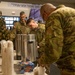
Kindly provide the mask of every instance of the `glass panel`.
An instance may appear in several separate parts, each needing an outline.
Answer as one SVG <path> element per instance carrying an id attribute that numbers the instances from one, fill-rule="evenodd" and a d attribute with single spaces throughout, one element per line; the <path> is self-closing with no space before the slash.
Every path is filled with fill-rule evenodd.
<path id="1" fill-rule="evenodd" d="M 5 20 L 9 20 L 9 18 L 7 17 L 5 17 Z"/>
<path id="2" fill-rule="evenodd" d="M 14 16 L 14 21 L 17 20 L 16 16 L 15 18 Z"/>
<path id="3" fill-rule="evenodd" d="M 13 25 L 8 25 L 11 26 L 13 27 Z"/>
<path id="4" fill-rule="evenodd" d="M 9 21 L 10 24 L 13 24 L 13 21 Z"/>
<path id="5" fill-rule="evenodd" d="M 13 17 L 10 17 L 9 20 L 13 20 Z"/>
<path id="6" fill-rule="evenodd" d="M 11 22 L 7 21 L 6 20 L 6 24 L 9 24 Z"/>
<path id="7" fill-rule="evenodd" d="M 17 21 L 19 21 L 19 18 L 17 16 Z"/>
<path id="8" fill-rule="evenodd" d="M 3 16 L 5 20 L 6 24 L 6 26 L 9 30 L 11 25 L 12 27 L 13 25 L 14 20 L 15 21 L 19 21 L 19 17 L 11 16 Z"/>
<path id="9" fill-rule="evenodd" d="M 10 26 L 11 25 L 7 24 L 6 27 Z"/>

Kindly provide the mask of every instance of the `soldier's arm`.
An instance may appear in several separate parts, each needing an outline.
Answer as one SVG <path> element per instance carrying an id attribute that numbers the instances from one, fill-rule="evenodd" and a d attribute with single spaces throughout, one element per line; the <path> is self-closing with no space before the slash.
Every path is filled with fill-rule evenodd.
<path id="1" fill-rule="evenodd" d="M 56 15 L 51 17 L 50 17 L 48 21 L 46 27 L 47 25 L 46 29 L 45 42 L 45 50 L 46 60 L 48 63 L 52 63 L 57 61 L 60 57 L 62 52 L 63 40 L 63 33 L 61 25 L 60 19 L 58 19 Z"/>
<path id="2" fill-rule="evenodd" d="M 45 45 L 44 43 L 40 48 L 42 51 L 43 49 L 43 51 L 40 57 L 39 62 L 42 64 L 50 64 L 57 61 L 60 57 L 62 52 L 63 40 L 63 32 L 61 27 L 61 23 L 60 22 L 56 17 L 52 16 L 53 17 L 50 17 L 46 24 L 45 37 L 45 43 L 44 41 Z"/>

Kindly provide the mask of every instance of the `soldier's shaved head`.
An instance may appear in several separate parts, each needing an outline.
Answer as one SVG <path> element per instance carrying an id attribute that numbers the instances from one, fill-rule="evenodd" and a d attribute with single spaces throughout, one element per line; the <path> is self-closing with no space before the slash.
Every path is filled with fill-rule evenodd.
<path id="1" fill-rule="evenodd" d="M 47 3 L 45 4 L 43 4 L 40 10 L 41 12 L 44 11 L 49 12 L 55 8 L 56 8 L 53 4 Z"/>
<path id="2" fill-rule="evenodd" d="M 50 13 L 52 13 L 52 11 L 54 11 L 56 8 L 53 4 L 50 4 L 50 3 L 46 3 L 41 6 L 40 11 L 42 17 L 45 20 L 47 19 L 47 16 L 49 16 Z M 43 16 L 46 16 L 46 18 L 44 18 Z M 48 15 L 46 16 L 46 15 Z"/>

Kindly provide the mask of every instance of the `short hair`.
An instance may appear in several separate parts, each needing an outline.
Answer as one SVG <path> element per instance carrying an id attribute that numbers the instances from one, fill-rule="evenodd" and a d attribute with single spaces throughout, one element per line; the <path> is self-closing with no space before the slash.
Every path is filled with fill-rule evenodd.
<path id="1" fill-rule="evenodd" d="M 42 5 L 40 9 L 41 13 L 42 11 L 49 12 L 50 12 L 51 8 L 52 9 L 57 7 L 50 3 L 46 3 Z"/>
<path id="2" fill-rule="evenodd" d="M 33 18 L 29 18 L 26 23 L 27 26 L 32 20 L 35 20 Z"/>
<path id="3" fill-rule="evenodd" d="M 21 11 L 20 14 L 21 15 L 25 14 L 25 12 L 23 11 Z"/>

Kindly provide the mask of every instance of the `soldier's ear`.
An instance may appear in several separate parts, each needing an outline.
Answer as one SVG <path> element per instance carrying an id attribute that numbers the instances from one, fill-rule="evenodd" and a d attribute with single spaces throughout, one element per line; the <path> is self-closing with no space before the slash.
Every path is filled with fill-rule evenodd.
<path id="1" fill-rule="evenodd" d="M 47 15 L 47 12 L 45 11 L 42 13 L 45 15 Z"/>
<path id="2" fill-rule="evenodd" d="M 49 12 L 48 14 L 45 10 L 43 16 L 43 17 L 46 22 L 47 17 L 48 19 L 49 14 Z"/>
<path id="3" fill-rule="evenodd" d="M 44 15 L 48 17 L 49 16 L 51 12 L 48 12 L 44 11 Z"/>

